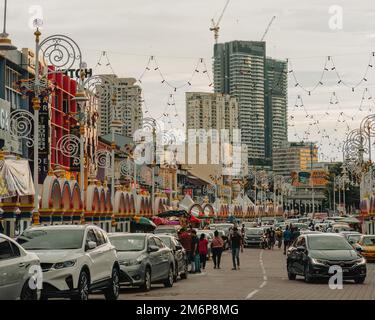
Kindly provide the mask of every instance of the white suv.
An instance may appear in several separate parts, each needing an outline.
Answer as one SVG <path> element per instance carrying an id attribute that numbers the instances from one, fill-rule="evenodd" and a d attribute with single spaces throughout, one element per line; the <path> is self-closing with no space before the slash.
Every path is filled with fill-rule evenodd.
<path id="1" fill-rule="evenodd" d="M 25 230 L 17 240 L 23 247 L 29 251 L 33 252 L 39 257 L 41 266 L 43 273 L 43 280 L 42 299 L 46 299 L 50 297 L 62 297 L 80 300 L 87 300 L 90 292 L 97 291 L 103 291 L 106 299 L 117 300 L 119 293 L 119 266 L 115 248 L 109 241 L 106 232 L 99 228 L 93 225 L 56 225 L 54 226 L 35 226 Z"/>
<path id="2" fill-rule="evenodd" d="M 0 300 L 11 300 L 15 299 L 26 300 L 38 300 L 40 293 L 37 282 L 38 278 L 36 276 L 41 273 L 40 270 L 40 264 L 39 259 L 36 254 L 26 251 L 18 244 L 10 238 L 0 233 Z"/>

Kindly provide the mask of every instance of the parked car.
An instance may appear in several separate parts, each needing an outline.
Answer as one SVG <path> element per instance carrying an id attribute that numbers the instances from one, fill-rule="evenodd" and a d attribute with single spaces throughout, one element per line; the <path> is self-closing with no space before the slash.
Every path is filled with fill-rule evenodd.
<path id="1" fill-rule="evenodd" d="M 24 249 L 12 239 L 0 233 L 0 300 L 13 300 L 17 299 L 24 300 L 38 300 L 40 297 L 40 289 L 38 289 L 38 285 L 34 280 L 38 281 L 37 269 L 32 267 L 40 267 L 40 262 L 37 255 Z M 29 286 L 31 282 L 33 286 Z M 35 274 L 36 279 L 33 278 Z"/>
<path id="2" fill-rule="evenodd" d="M 177 238 L 173 236 L 160 234 L 159 237 L 164 243 L 167 247 L 171 249 L 174 256 L 175 261 L 174 270 L 174 281 L 176 282 L 179 275 L 181 279 L 186 279 L 188 274 L 188 267 L 189 263 L 187 255 L 185 250 Z"/>
<path id="3" fill-rule="evenodd" d="M 343 231 L 354 231 L 354 229 L 347 224 L 345 223 L 336 223 L 332 225 L 332 232 L 339 233 Z"/>
<path id="4" fill-rule="evenodd" d="M 362 235 L 359 240 L 355 245 L 356 250 L 360 252 L 362 256 L 366 258 L 368 262 L 369 261 L 375 261 L 375 235 Z"/>
<path id="5" fill-rule="evenodd" d="M 175 263 L 173 253 L 163 242 L 160 238 L 153 234 L 145 233 L 128 234 L 124 233 L 114 233 L 109 235 L 110 240 L 117 250 L 120 267 L 120 284 L 139 287 L 144 291 L 150 291 L 152 283 L 162 283 L 167 287 L 172 287 L 174 282 L 174 271 Z"/>
<path id="6" fill-rule="evenodd" d="M 22 245 L 25 249 L 34 253 L 40 258 L 43 275 L 43 280 L 42 299 L 61 297 L 69 298 L 77 300 L 87 300 L 90 292 L 102 291 L 107 300 L 114 300 L 118 298 L 119 292 L 119 266 L 115 248 L 110 242 L 105 231 L 93 225 L 55 225 L 53 226 L 35 226 L 27 229 L 18 237 L 17 242 Z"/>
<path id="7" fill-rule="evenodd" d="M 245 247 L 256 246 L 260 246 L 261 242 L 262 242 L 263 228 L 246 228 L 245 232 L 244 245 Z"/>
<path id="8" fill-rule="evenodd" d="M 289 279 L 293 280 L 299 275 L 304 276 L 306 282 L 311 282 L 316 278 L 328 278 L 333 275 L 329 273 L 330 267 L 336 265 L 342 267 L 343 275 L 343 280 L 353 280 L 357 283 L 364 283 L 366 276 L 366 261 L 349 243 L 342 235 L 336 234 L 329 234 L 324 233 L 320 234 L 305 234 L 298 237 L 289 248 L 287 252 L 287 270 Z"/>
<path id="9" fill-rule="evenodd" d="M 241 228 L 243 224 L 244 225 L 246 229 L 247 228 L 254 228 L 258 226 L 258 223 L 254 221 L 250 222 L 246 221 L 248 222 L 244 222 L 241 224 Z"/>
<path id="10" fill-rule="evenodd" d="M 351 245 L 353 245 L 359 241 L 361 237 L 361 234 L 359 232 L 355 231 L 341 231 L 340 234 L 342 234 L 348 241 Z"/>
<path id="11" fill-rule="evenodd" d="M 179 225 L 160 225 L 156 227 L 154 231 L 154 234 L 169 234 L 173 235 L 177 237 L 178 236 L 178 232 L 181 228 L 181 226 Z"/>

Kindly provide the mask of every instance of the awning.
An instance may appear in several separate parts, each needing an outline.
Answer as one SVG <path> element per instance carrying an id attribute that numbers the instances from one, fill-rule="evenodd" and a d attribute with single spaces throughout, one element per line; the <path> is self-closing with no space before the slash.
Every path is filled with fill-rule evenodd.
<path id="1" fill-rule="evenodd" d="M 200 178 L 190 175 L 188 176 L 187 176 L 186 180 L 189 184 L 200 187 L 203 186 L 211 185 L 213 184 L 212 182 L 208 182 Z"/>
<path id="2" fill-rule="evenodd" d="M 35 193 L 34 185 L 28 162 L 27 160 L 6 159 L 0 162 L 0 198 L 6 198 L 15 196 L 19 196 L 34 195 Z"/>

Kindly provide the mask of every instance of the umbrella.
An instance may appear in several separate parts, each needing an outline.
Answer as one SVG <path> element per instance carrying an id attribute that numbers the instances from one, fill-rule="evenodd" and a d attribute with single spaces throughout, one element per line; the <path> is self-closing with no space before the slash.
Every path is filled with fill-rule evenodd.
<path id="1" fill-rule="evenodd" d="M 150 220 L 144 217 L 137 216 L 136 215 L 133 219 L 135 223 L 136 223 L 143 225 L 148 226 L 155 228 L 156 228 L 155 222 L 154 224 L 151 220 Z"/>
<path id="2" fill-rule="evenodd" d="M 200 219 L 196 218 L 195 216 L 191 215 L 189 219 L 189 222 L 194 223 L 200 223 Z"/>
<path id="3" fill-rule="evenodd" d="M 184 210 L 171 210 L 169 211 L 163 212 L 158 214 L 158 217 L 166 217 L 177 216 L 175 217 L 182 216 L 186 216 L 189 214 Z"/>
<path id="4" fill-rule="evenodd" d="M 164 224 L 165 221 L 163 221 L 165 220 L 159 217 L 152 217 L 153 224 L 154 222 L 157 226 L 158 225 Z"/>

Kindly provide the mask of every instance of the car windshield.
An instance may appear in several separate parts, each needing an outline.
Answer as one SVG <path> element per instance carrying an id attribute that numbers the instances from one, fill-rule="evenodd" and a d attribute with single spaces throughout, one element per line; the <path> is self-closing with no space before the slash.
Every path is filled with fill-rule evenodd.
<path id="1" fill-rule="evenodd" d="M 256 228 L 252 229 L 254 228 L 250 229 L 248 229 L 246 230 L 246 234 L 250 234 L 257 235 L 263 234 L 263 229 Z"/>
<path id="2" fill-rule="evenodd" d="M 360 239 L 361 236 L 359 235 L 349 235 L 348 237 L 348 241 L 352 243 L 357 243 Z"/>
<path id="3" fill-rule="evenodd" d="M 116 236 L 110 237 L 110 241 L 115 247 L 118 252 L 133 251 L 140 251 L 144 250 L 145 246 L 145 237 L 143 236 L 138 236 L 132 235 L 130 236 Z"/>
<path id="4" fill-rule="evenodd" d="M 57 250 L 78 249 L 82 247 L 84 233 L 83 229 L 72 230 L 64 229 L 40 229 L 38 230 L 29 230 L 25 231 L 18 237 L 17 242 L 22 245 L 25 249 L 30 250 Z"/>
<path id="5" fill-rule="evenodd" d="M 164 243 L 168 248 L 172 248 L 172 244 L 171 239 L 170 237 L 165 237 L 159 236 L 159 237 Z"/>
<path id="6" fill-rule="evenodd" d="M 163 228 L 159 228 L 161 229 L 156 228 L 154 231 L 155 234 L 163 234 L 161 233 L 167 234 L 171 234 L 176 233 L 176 230 L 171 228 L 172 229 Z"/>
<path id="7" fill-rule="evenodd" d="M 368 246 L 374 246 L 375 244 L 375 237 L 364 237 L 363 240 L 363 245 Z"/>
<path id="8" fill-rule="evenodd" d="M 308 237 L 308 241 L 309 247 L 312 250 L 351 250 L 353 249 L 346 239 L 344 237 L 322 236 L 310 236 L 312 237 Z"/>

